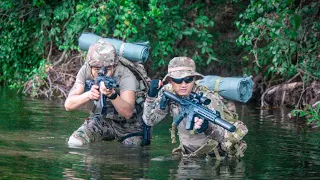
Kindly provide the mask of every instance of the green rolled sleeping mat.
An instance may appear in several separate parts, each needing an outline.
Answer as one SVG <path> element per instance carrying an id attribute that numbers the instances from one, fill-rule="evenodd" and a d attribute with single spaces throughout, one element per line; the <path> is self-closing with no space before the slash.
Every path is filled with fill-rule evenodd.
<path id="1" fill-rule="evenodd" d="M 245 103 L 252 97 L 252 94 L 254 82 L 252 80 L 252 76 L 236 77 L 222 77 L 213 75 L 210 75 L 206 76 L 202 79 L 197 81 L 196 84 L 207 86 L 210 90 L 218 92 L 219 95 L 226 99 L 232 100 Z"/>
<path id="2" fill-rule="evenodd" d="M 120 40 L 115 39 L 111 38 L 103 38 L 106 42 L 110 43 L 116 48 L 117 52 L 117 54 L 131 61 L 136 62 L 144 63 L 148 58 L 149 54 L 149 51 L 150 47 L 148 46 L 149 42 L 137 43 L 127 43 Z M 103 37 L 101 37 L 95 34 L 86 32 L 80 35 L 78 42 L 79 42 L 79 46 L 81 50 L 88 50 L 91 44 L 93 44 Z"/>

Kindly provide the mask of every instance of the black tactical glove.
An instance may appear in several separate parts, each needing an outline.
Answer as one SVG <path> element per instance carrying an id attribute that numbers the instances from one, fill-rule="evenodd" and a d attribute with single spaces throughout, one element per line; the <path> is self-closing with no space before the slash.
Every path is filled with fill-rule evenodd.
<path id="1" fill-rule="evenodd" d="M 208 120 L 204 120 L 200 128 L 198 129 L 196 129 L 196 131 L 197 133 L 201 133 L 207 130 L 209 125 L 209 124 Z"/>
<path id="2" fill-rule="evenodd" d="M 151 97 L 156 97 L 160 88 L 158 88 L 159 84 L 159 81 L 161 80 L 152 80 L 150 84 L 150 86 L 148 92 L 148 96 Z"/>

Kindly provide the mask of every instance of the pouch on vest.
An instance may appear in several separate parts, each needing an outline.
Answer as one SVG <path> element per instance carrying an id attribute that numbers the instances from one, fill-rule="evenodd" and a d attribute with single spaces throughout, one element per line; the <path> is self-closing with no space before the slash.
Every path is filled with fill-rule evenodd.
<path id="1" fill-rule="evenodd" d="M 236 127 L 237 128 L 235 132 L 231 133 L 232 132 L 226 132 L 225 139 L 225 141 L 221 143 L 221 149 L 227 152 L 231 152 L 232 150 L 237 149 L 239 150 L 237 146 L 237 144 L 239 144 L 243 138 L 248 132 L 248 130 L 245 124 L 241 121 L 236 121 L 234 124 Z M 237 152 L 240 153 L 242 152 Z"/>

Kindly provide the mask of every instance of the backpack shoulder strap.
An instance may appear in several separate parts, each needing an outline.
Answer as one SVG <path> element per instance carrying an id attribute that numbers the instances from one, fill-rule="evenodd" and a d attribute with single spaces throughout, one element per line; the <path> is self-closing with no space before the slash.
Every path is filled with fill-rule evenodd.
<path id="1" fill-rule="evenodd" d="M 119 62 L 123 65 L 130 69 L 136 75 L 138 75 L 140 81 L 141 80 L 142 80 L 145 86 L 148 90 L 151 80 L 147 75 L 147 73 L 143 65 L 139 63 L 135 62 L 132 62 L 122 57 L 119 57 Z"/>

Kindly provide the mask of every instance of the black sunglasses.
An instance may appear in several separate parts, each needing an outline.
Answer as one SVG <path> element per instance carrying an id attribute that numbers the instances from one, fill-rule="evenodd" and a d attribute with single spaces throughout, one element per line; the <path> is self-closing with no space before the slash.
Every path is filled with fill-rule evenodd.
<path id="1" fill-rule="evenodd" d="M 174 83 L 180 84 L 184 81 L 186 84 L 190 83 L 194 80 L 194 76 L 187 76 L 189 77 L 181 78 L 171 78 Z"/>

